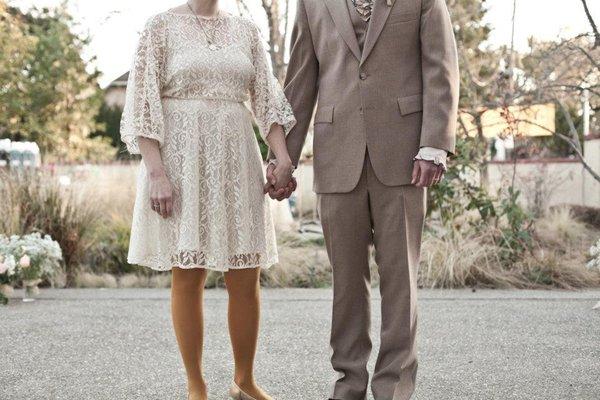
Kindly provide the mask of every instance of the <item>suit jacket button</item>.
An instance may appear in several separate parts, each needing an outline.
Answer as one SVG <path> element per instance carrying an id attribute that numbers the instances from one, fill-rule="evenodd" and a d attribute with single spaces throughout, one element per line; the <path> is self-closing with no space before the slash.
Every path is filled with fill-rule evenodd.
<path id="1" fill-rule="evenodd" d="M 359 76 L 359 77 L 361 80 L 365 80 L 367 78 L 367 74 L 365 72 L 361 72 Z"/>

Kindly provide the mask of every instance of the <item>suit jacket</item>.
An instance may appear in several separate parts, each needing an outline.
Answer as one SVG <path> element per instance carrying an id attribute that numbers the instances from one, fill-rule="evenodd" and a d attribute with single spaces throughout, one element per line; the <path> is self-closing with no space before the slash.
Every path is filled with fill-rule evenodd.
<path id="1" fill-rule="evenodd" d="M 414 157 L 421 146 L 428 146 L 454 152 L 459 86 L 456 44 L 447 7 L 444 0 L 394 0 L 390 7 L 385 0 L 376 0 L 363 50 L 360 51 L 345 0 L 298 0 L 298 9 L 291 39 L 291 52 L 284 90 L 298 121 L 285 140 L 294 165 L 298 162 L 316 102 L 317 108 L 314 117 L 314 188 L 317 193 L 339 193 L 351 191 L 356 185 L 362 172 L 366 149 L 378 179 L 385 185 L 393 186 L 410 184 Z"/>

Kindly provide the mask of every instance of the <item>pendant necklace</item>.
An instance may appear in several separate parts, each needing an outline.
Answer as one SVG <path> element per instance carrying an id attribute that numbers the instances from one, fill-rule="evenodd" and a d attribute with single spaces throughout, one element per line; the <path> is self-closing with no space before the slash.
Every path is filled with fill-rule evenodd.
<path id="1" fill-rule="evenodd" d="M 209 35 L 204 26 L 204 25 L 200 19 L 199 15 L 195 12 L 191 5 L 189 1 L 188 0 L 187 4 L 190 10 L 193 14 L 204 35 L 208 45 L 209 50 L 214 51 L 218 49 L 219 48 L 215 43 L 214 39 L 214 35 L 212 36 Z M 217 18 L 219 14 L 219 12 L 218 11 L 217 14 Z"/>

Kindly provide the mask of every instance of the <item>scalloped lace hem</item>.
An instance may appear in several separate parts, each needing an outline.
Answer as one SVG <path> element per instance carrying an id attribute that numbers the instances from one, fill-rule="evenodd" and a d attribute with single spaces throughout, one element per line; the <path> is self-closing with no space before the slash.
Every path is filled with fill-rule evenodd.
<path id="1" fill-rule="evenodd" d="M 181 259 L 181 257 L 171 257 L 171 262 L 164 262 L 165 258 L 157 256 L 153 257 L 128 257 L 127 262 L 133 265 L 138 265 L 158 271 L 169 271 L 175 267 L 183 269 L 205 269 L 222 272 L 226 272 L 233 269 L 242 269 L 257 268 L 268 269 L 279 262 L 278 256 L 267 258 L 264 253 L 255 253 L 258 257 L 251 257 L 253 259 L 240 262 L 239 255 L 233 257 L 237 262 L 231 262 L 231 258 L 226 262 L 218 263 L 202 260 L 197 260 Z M 263 262 L 260 260 L 267 260 Z"/>

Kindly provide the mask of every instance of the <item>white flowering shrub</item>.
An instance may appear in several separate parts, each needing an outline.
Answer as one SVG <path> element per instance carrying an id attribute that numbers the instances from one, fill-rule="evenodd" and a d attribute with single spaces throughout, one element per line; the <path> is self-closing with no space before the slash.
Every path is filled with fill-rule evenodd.
<path id="1" fill-rule="evenodd" d="M 0 250 L 0 284 L 10 284 L 13 279 L 14 279 L 16 270 L 16 262 L 14 256 L 9 254 L 5 256 Z"/>
<path id="2" fill-rule="evenodd" d="M 591 259 L 590 260 L 587 264 L 587 268 L 590 269 L 596 269 L 600 270 L 600 239 L 593 245 L 592 245 L 589 251 Z"/>
<path id="3" fill-rule="evenodd" d="M 27 234 L 29 235 L 19 236 L 15 235 L 8 237 L 4 235 L 0 235 L 0 280 L 6 280 L 6 284 L 15 279 L 28 280 L 38 279 L 53 275 L 60 266 L 62 258 L 62 252 L 59 244 L 48 235 L 43 236 L 39 233 Z"/>

